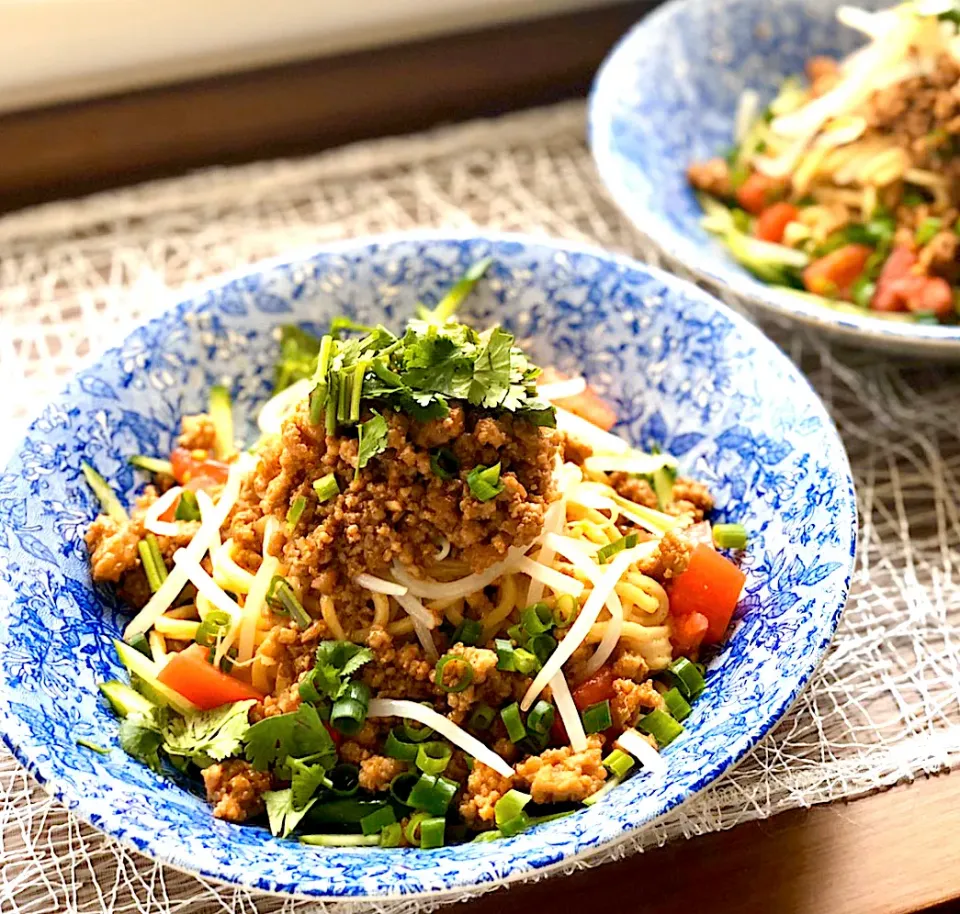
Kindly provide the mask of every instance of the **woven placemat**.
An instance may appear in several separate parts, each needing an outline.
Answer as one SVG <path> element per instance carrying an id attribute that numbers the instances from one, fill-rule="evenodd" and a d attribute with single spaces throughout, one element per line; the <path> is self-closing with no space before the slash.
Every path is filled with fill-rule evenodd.
<path id="1" fill-rule="evenodd" d="M 309 158 L 212 171 L 27 211 L 0 219 L 0 385 L 17 396 L 2 398 L 4 439 L 58 388 L 64 376 L 117 335 L 178 299 L 184 286 L 225 270 L 292 249 L 341 238 L 423 226 L 462 228 L 474 225 L 567 237 L 654 259 L 599 185 L 585 142 L 584 108 L 573 103 L 416 136 L 356 146 Z M 960 763 L 960 589 L 954 559 L 960 539 L 960 432 L 956 417 L 960 378 L 954 370 L 898 363 L 888 357 L 844 351 L 791 328 L 770 328 L 771 334 L 802 367 L 827 404 L 845 440 L 859 489 L 862 533 L 853 592 L 835 641 L 815 681 L 789 715 L 738 768 L 684 807 L 591 863 L 672 839 L 722 829 L 784 810 L 848 797 Z M 328 906 L 272 898 L 219 886 L 171 871 L 120 847 L 57 807 L 3 749 L 0 753 L 0 911 L 226 912 L 315 910 Z M 421 903 L 390 901 L 360 907 L 393 912 L 425 908 Z M 771 478 L 767 484 L 789 486 L 791 480 Z"/>

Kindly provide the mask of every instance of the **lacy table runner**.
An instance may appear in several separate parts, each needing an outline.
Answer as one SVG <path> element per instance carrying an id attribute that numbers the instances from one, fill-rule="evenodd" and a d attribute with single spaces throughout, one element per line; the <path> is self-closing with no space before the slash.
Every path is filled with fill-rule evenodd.
<path id="1" fill-rule="evenodd" d="M 379 141 L 312 157 L 207 172 L 15 214 L 0 221 L 0 384 L 5 392 L 0 415 L 5 441 L 88 355 L 177 299 L 189 283 L 264 257 L 334 239 L 425 226 L 456 228 L 479 226 L 561 236 L 655 259 L 603 192 L 586 148 L 583 105 L 571 103 L 487 122 L 473 123 L 408 138 Z M 589 862 L 600 862 L 674 838 L 717 830 L 793 808 L 855 795 L 960 763 L 960 585 L 954 560 L 960 540 L 960 430 L 956 418 L 960 377 L 954 369 L 896 363 L 888 357 L 841 350 L 798 330 L 770 327 L 770 333 L 802 367 L 827 405 L 847 444 L 859 491 L 862 531 L 856 575 L 848 608 L 821 670 L 796 707 L 738 768 L 681 809 Z M 4 749 L 0 751 L 0 910 L 15 912 L 286 912 L 348 907 L 279 899 L 205 882 L 158 866 L 74 819 L 50 800 Z M 410 900 L 348 906 L 360 910 L 411 911 L 425 906 Z M 771 474 L 769 485 L 791 485 Z"/>

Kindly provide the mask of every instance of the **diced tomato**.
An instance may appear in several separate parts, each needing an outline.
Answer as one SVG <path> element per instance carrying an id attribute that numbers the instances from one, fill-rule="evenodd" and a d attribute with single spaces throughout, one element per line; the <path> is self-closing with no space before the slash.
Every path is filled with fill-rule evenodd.
<path id="1" fill-rule="evenodd" d="M 899 245 L 893 249 L 883 266 L 876 284 L 876 290 L 871 303 L 872 309 L 884 312 L 902 311 L 906 309 L 906 303 L 902 293 L 902 287 L 898 289 L 898 281 L 913 275 L 912 271 L 918 261 L 918 255 L 907 245 Z"/>
<path id="2" fill-rule="evenodd" d="M 674 616 L 681 618 L 697 612 L 707 618 L 708 626 L 703 638 L 704 643 L 716 643 L 722 640 L 739 598 L 745 579 L 744 573 L 732 562 L 720 553 L 704 544 L 698 544 L 693 551 L 687 569 L 675 579 L 669 591 L 670 607 Z"/>
<path id="3" fill-rule="evenodd" d="M 572 695 L 575 704 L 580 711 L 592 705 L 602 701 L 612 699 L 614 695 L 613 683 L 616 678 L 612 668 L 605 666 L 574 689 Z"/>
<path id="4" fill-rule="evenodd" d="M 887 282 L 883 289 L 883 296 L 879 300 L 876 294 L 871 306 L 877 311 L 897 311 L 908 310 L 915 313 L 931 313 L 940 318 L 948 317 L 954 310 L 953 292 L 949 283 L 941 277 L 933 277 L 917 274 L 910 274 Z"/>
<path id="5" fill-rule="evenodd" d="M 556 405 L 582 418 L 605 431 L 609 431 L 617 423 L 617 416 L 612 407 L 594 391 L 592 387 L 587 386 L 582 392 L 573 396 L 556 400 Z"/>
<path id="6" fill-rule="evenodd" d="M 798 218 L 799 212 L 797 208 L 788 202 L 780 202 L 768 207 L 761 212 L 757 219 L 754 231 L 755 237 L 764 241 L 775 243 L 782 243 L 786 226 Z"/>
<path id="7" fill-rule="evenodd" d="M 263 695 L 251 686 L 225 674 L 208 662 L 209 648 L 195 644 L 178 653 L 171 655 L 158 676 L 160 682 L 176 691 L 205 711 L 228 703 L 248 699 L 263 699 Z"/>
<path id="8" fill-rule="evenodd" d="M 783 182 L 757 172 L 753 172 L 744 182 L 736 192 L 737 201 L 744 210 L 753 215 L 758 216 L 781 196 L 785 188 Z"/>
<path id="9" fill-rule="evenodd" d="M 192 489 L 206 489 L 226 483 L 229 473 L 229 465 L 223 462 L 207 456 L 201 457 L 197 453 L 181 447 L 176 447 L 170 456 L 174 476 L 179 485 L 187 485 Z"/>
<path id="10" fill-rule="evenodd" d="M 803 282 L 807 290 L 818 295 L 841 299 L 849 299 L 852 285 L 863 272 L 868 259 L 874 251 L 868 246 L 850 243 L 808 264 L 803 273 Z"/>
<path id="11" fill-rule="evenodd" d="M 590 706 L 599 702 L 612 699 L 614 695 L 613 683 L 616 677 L 611 667 L 605 666 L 573 690 L 572 697 L 577 709 L 581 711 Z M 551 730 L 552 745 L 568 745 L 569 741 L 565 727 L 558 713 L 555 717 Z"/>
<path id="12" fill-rule="evenodd" d="M 709 620 L 701 612 L 692 612 L 686 615 L 673 617 L 672 635 L 671 639 L 676 655 L 690 655 L 697 651 L 707 634 L 709 626 Z"/>

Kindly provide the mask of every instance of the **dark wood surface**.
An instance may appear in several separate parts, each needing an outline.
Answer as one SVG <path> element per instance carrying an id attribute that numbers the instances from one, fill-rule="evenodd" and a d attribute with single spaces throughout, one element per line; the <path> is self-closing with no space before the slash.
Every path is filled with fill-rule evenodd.
<path id="1" fill-rule="evenodd" d="M 656 0 L 632 0 L 613 6 L 378 49 L 8 115 L 0 117 L 0 211 L 195 168 L 313 151 L 369 137 L 405 133 L 444 123 L 552 102 L 586 93 L 596 69 L 615 41 L 653 5 Z"/>
<path id="2" fill-rule="evenodd" d="M 600 867 L 492 894 L 460 908 L 466 914 L 532 914 L 536 912 L 635 912 L 641 914 L 904 914 L 936 908 L 940 911 L 957 910 L 960 896 L 960 773 L 927 779 L 847 803 L 788 812 L 767 820 L 676 843 Z"/>

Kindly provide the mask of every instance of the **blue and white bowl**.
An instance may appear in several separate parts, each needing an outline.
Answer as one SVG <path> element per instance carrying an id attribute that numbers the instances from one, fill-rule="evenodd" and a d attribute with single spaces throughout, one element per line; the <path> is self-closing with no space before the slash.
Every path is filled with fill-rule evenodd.
<path id="1" fill-rule="evenodd" d="M 721 242 L 701 227 L 702 210 L 687 181 L 686 168 L 692 162 L 714 158 L 733 143 L 736 106 L 744 89 L 757 90 L 764 104 L 773 98 L 786 77 L 803 73 L 805 61 L 813 55 L 844 56 L 863 43 L 863 36 L 837 23 L 835 16 L 841 0 L 672 0 L 635 26 L 616 46 L 598 73 L 590 99 L 589 126 L 591 147 L 603 182 L 628 217 L 660 250 L 667 263 L 734 297 L 734 301 L 767 315 L 799 322 L 851 344 L 943 359 L 960 359 L 960 326 L 929 326 L 842 313 L 764 284 L 738 265 Z M 873 10 L 890 6 L 894 0 L 857 0 L 856 5 Z"/>
<path id="2" fill-rule="evenodd" d="M 17 757 L 67 808 L 124 844 L 184 870 L 252 888 L 310 896 L 349 898 L 452 892 L 518 878 L 598 851 L 691 797 L 742 757 L 788 709 L 810 677 L 833 634 L 847 594 L 856 534 L 854 490 L 845 452 L 823 407 L 795 367 L 754 328 L 694 286 L 649 267 L 593 249 L 508 235 L 456 236 L 426 233 L 347 242 L 259 266 L 217 283 L 142 327 L 80 374 L 41 412 L 0 477 L 0 726 Z M 511 839 L 434 850 L 318 849 L 274 838 L 262 827 L 239 827 L 215 820 L 203 799 L 131 761 L 116 744 L 116 724 L 95 686 L 122 673 L 109 642 L 122 628 L 125 614 L 109 590 L 91 585 L 83 534 L 98 509 L 80 474 L 81 459 L 97 467 L 129 502 L 141 482 L 126 460 L 133 453 L 163 454 L 171 447 L 181 414 L 202 410 L 209 385 L 229 376 L 239 416 L 252 416 L 270 392 L 277 324 L 294 321 L 320 328 L 337 314 L 398 327 L 420 301 L 433 303 L 468 265 L 489 254 L 495 262 L 464 310 L 479 325 L 500 320 L 520 337 L 537 361 L 586 376 L 617 408 L 622 433 L 639 444 L 657 444 L 679 456 L 683 470 L 707 482 L 718 497 L 720 518 L 741 521 L 749 528 L 748 581 L 733 634 L 710 665 L 707 691 L 696 704 L 685 734 L 663 753 L 670 772 L 662 782 L 642 773 L 614 791 L 608 801 Z M 106 757 L 76 746 L 81 737 L 112 748 Z"/>

